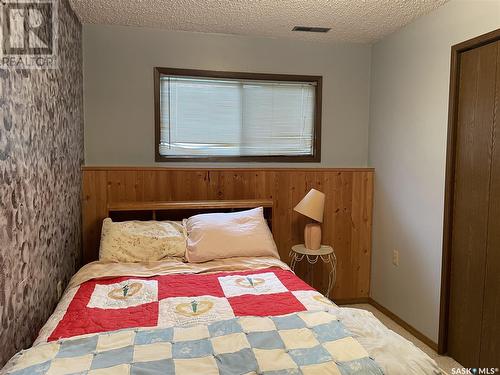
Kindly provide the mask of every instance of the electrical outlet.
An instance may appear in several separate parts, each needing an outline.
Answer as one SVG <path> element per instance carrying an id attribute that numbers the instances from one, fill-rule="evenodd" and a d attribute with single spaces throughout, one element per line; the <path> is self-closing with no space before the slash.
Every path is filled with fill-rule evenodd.
<path id="1" fill-rule="evenodd" d="M 394 249 L 393 251 L 392 262 L 394 266 L 399 266 L 399 251 L 398 249 Z"/>

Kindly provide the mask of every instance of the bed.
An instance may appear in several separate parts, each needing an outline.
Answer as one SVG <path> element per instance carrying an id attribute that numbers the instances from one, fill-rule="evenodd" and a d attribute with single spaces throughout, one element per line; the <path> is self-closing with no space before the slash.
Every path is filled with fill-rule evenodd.
<path id="1" fill-rule="evenodd" d="M 200 263 L 190 263 L 176 257 L 155 261 L 125 262 L 102 260 L 86 264 L 74 275 L 53 314 L 42 329 L 32 348 L 19 353 L 10 360 L 0 373 L 11 374 L 185 374 L 436 374 L 441 373 L 435 362 L 414 345 L 385 327 L 368 311 L 339 307 L 296 276 L 285 263 L 272 256 L 218 258 Z M 152 217 L 186 215 L 182 210 L 196 209 L 196 213 L 222 209 L 219 202 L 216 207 L 207 203 L 145 205 L 116 204 L 110 208 L 109 215 L 126 221 L 126 211 L 140 217 L 150 210 Z M 262 203 L 258 201 L 224 202 L 224 208 L 231 211 L 252 208 Z M 263 214 L 268 221 L 272 214 L 272 204 L 267 204 Z"/>

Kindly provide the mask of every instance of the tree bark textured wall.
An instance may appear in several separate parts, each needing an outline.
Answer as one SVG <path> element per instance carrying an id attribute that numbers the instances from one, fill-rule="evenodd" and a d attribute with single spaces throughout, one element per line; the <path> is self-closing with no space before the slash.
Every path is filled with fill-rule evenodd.
<path id="1" fill-rule="evenodd" d="M 58 44 L 59 68 L 47 70 L 0 70 L 0 320 L 0 367 L 18 350 L 28 347 L 37 335 L 38 331 L 52 312 L 58 300 L 58 290 L 64 287 L 80 263 L 81 245 L 81 177 L 80 167 L 83 162 L 83 121 L 82 28 L 68 2 L 64 0 L 58 3 Z"/>

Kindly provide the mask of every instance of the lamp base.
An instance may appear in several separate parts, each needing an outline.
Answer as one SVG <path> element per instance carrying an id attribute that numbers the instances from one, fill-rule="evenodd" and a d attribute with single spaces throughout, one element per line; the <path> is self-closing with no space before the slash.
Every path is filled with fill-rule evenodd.
<path id="1" fill-rule="evenodd" d="M 316 250 L 320 249 L 321 245 L 321 225 L 317 223 L 310 223 L 306 225 L 304 231 L 304 240 L 306 248 L 312 250 Z"/>

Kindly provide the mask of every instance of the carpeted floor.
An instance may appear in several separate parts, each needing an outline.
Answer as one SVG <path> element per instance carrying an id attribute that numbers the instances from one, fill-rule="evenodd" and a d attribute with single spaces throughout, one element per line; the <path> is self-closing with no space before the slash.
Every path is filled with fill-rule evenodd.
<path id="1" fill-rule="evenodd" d="M 371 312 L 388 328 L 410 341 L 436 361 L 439 367 L 448 374 L 451 375 L 453 368 L 462 368 L 462 366 L 451 357 L 442 356 L 414 336 L 388 317 L 371 305 L 367 304 L 357 304 L 355 305 L 346 305 L 342 307 L 349 307 L 363 309 Z"/>

